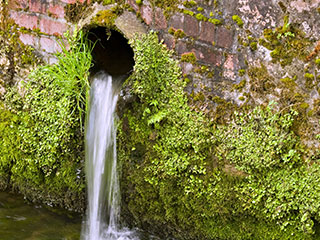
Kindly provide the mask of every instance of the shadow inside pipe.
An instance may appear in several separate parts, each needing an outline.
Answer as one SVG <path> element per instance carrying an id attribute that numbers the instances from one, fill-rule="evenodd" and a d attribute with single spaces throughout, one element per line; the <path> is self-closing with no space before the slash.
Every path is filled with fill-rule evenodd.
<path id="1" fill-rule="evenodd" d="M 93 75 L 98 72 L 102 70 L 108 73 L 113 77 L 122 76 L 128 76 L 133 69 L 134 63 L 134 54 L 132 49 L 128 43 L 128 41 L 122 34 L 117 31 L 112 30 L 108 30 L 107 28 L 98 26 L 100 27 L 93 28 L 89 30 L 88 39 L 94 43 L 95 45 L 92 52 L 93 62 L 93 66 L 91 69 L 91 74 Z"/>

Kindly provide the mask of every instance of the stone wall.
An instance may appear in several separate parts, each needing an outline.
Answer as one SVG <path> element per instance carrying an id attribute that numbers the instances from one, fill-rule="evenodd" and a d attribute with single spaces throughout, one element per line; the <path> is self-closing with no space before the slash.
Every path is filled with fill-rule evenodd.
<path id="1" fill-rule="evenodd" d="M 148 30 L 158 31 L 160 39 L 171 49 L 181 61 L 181 65 L 184 76 L 190 80 L 187 90 L 193 98 L 195 106 L 202 105 L 201 109 L 221 121 L 226 121 L 228 108 L 233 110 L 246 105 L 266 104 L 272 100 L 279 103 L 278 108 L 293 108 L 300 113 L 302 126 L 297 127 L 296 132 L 304 139 L 306 144 L 319 146 L 312 140 L 319 131 L 320 102 L 319 67 L 320 63 L 315 60 L 319 58 L 320 46 L 319 42 L 320 32 L 320 0 L 272 0 L 268 1 L 256 0 L 229 0 L 165 1 L 170 5 L 164 6 L 157 1 L 145 1 L 125 0 L 117 3 L 125 8 L 126 19 L 134 19 L 135 23 L 130 25 L 126 23 L 122 30 L 128 36 L 137 28 L 144 31 L 137 27 L 139 18 Z M 51 54 L 61 49 L 56 40 L 61 37 L 64 31 L 72 29 L 74 24 L 67 21 L 65 7 L 69 4 L 75 4 L 87 6 L 89 12 L 94 13 L 89 20 L 80 17 L 80 21 L 90 25 L 90 19 L 103 8 L 103 3 L 69 0 L 18 0 L 15 4 L 11 3 L 11 17 L 23 28 L 20 38 L 23 43 L 34 46 L 50 62 L 55 62 Z"/>

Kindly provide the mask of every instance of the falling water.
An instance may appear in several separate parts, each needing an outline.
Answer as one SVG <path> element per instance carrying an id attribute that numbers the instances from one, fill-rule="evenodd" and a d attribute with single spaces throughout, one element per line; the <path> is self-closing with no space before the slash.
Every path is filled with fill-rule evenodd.
<path id="1" fill-rule="evenodd" d="M 82 239 L 87 240 L 122 240 L 137 239 L 132 232 L 124 228 L 120 228 L 119 222 L 120 208 L 120 192 L 117 171 L 116 142 L 115 113 L 115 109 L 118 97 L 117 89 L 113 85 L 112 77 L 102 71 L 94 77 L 90 94 L 90 106 L 86 129 L 86 169 L 88 196 L 88 200 L 87 217 L 83 229 Z"/>

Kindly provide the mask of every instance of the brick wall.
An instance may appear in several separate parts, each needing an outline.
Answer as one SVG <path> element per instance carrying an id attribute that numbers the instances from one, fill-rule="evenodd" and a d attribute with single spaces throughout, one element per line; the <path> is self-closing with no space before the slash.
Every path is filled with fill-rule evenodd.
<path id="1" fill-rule="evenodd" d="M 49 62 L 54 62 L 55 58 L 51 55 L 61 49 L 58 43 L 58 39 L 60 39 L 65 31 L 72 29 L 72 25 L 65 20 L 65 13 L 64 8 L 67 4 L 75 2 L 77 0 L 53 0 L 55 1 L 47 0 L 9 0 L 10 15 L 12 19 L 14 19 L 17 24 L 22 27 L 20 36 L 20 40 L 25 44 L 33 46 L 36 49 L 43 55 L 45 60 Z"/>

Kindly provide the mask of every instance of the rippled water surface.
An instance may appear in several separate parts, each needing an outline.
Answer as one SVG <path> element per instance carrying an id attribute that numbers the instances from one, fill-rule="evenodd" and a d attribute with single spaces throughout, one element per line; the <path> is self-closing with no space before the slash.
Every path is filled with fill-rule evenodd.
<path id="1" fill-rule="evenodd" d="M 0 192 L 0 239 L 3 240 L 80 240 L 81 224 L 82 217 L 78 214 L 71 213 L 60 209 L 56 209 L 37 205 L 33 205 L 27 204 L 21 196 Z"/>

